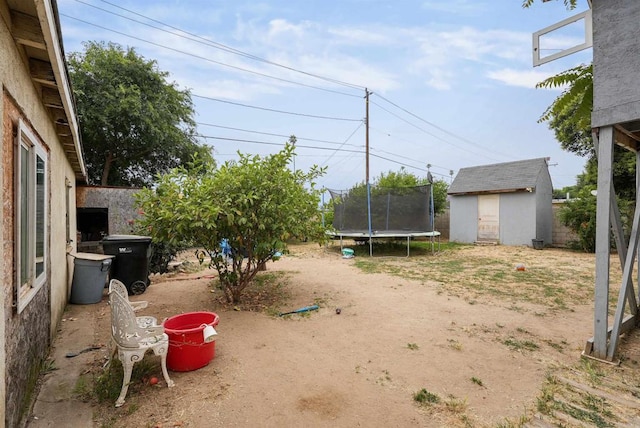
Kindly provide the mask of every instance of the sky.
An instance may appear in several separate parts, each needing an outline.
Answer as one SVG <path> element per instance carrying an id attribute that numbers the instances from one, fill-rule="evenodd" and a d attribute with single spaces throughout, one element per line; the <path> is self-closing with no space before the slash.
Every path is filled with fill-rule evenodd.
<path id="1" fill-rule="evenodd" d="M 576 184 L 576 176 L 583 171 L 585 159 L 563 151 L 547 124 L 537 120 L 563 89 L 535 89 L 536 83 L 569 68 L 592 61 L 591 48 L 534 68 L 532 64 L 532 33 L 588 9 L 587 0 L 579 0 L 576 10 L 567 11 L 562 1 L 536 2 L 530 9 L 521 8 L 522 0 L 262 0 L 58 0 L 65 53 L 82 52 L 85 41 L 104 41 L 130 47 L 147 60 L 156 60 L 159 70 L 169 73 L 168 80 L 179 88 L 191 91 L 200 141 L 212 146 L 218 163 L 239 158 L 237 152 L 266 155 L 280 151 L 291 134 L 298 138 L 293 168 L 307 170 L 313 165 L 326 167 L 326 174 L 317 180 L 318 186 L 341 191 L 366 181 L 367 157 L 371 183 L 384 172 L 404 170 L 423 178 L 429 169 L 434 178 L 450 182 L 461 168 L 549 156 L 549 170 L 555 189 Z M 551 53 L 584 41 L 584 24 L 578 23 L 544 37 L 540 51 Z M 369 155 L 366 149 L 366 91 L 369 91 Z"/>

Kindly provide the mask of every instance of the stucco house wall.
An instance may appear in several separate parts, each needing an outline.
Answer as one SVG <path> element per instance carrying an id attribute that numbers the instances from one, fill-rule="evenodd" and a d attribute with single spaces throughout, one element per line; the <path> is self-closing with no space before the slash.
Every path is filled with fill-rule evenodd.
<path id="1" fill-rule="evenodd" d="M 55 3 L 50 0 L 0 0 L 0 83 L 1 89 L 0 116 L 2 173 L 1 178 L 2 214 L 0 268 L 2 287 L 0 295 L 0 371 L 2 378 L 0 382 L 0 426 L 18 426 L 29 406 L 30 393 L 35 384 L 68 299 L 71 273 L 68 269 L 67 252 L 75 250 L 75 243 L 70 239 L 69 224 L 75 224 L 75 187 L 77 179 L 84 176 L 84 166 L 77 136 L 77 126 L 72 130 L 76 133 L 69 138 L 70 144 L 63 145 L 61 126 L 68 130 L 75 125 L 75 112 L 69 109 L 69 88 L 65 76 L 58 72 L 65 66 L 58 38 Z M 44 189 L 45 201 L 44 222 L 46 229 L 44 240 L 45 255 L 43 266 L 45 279 L 41 288 L 34 287 L 33 298 L 19 311 L 17 307 L 18 275 L 16 270 L 17 250 L 17 170 L 19 125 L 36 140 L 45 160 Z M 40 56 L 40 64 L 51 64 L 51 93 L 57 94 L 60 105 L 55 107 L 56 121 L 52 116 L 51 106 L 44 101 L 43 88 L 34 82 L 31 58 L 32 54 Z M 34 36 L 27 49 L 21 38 L 24 22 Z M 70 125 L 60 126 L 68 118 Z M 37 29 L 42 39 L 38 40 Z"/>

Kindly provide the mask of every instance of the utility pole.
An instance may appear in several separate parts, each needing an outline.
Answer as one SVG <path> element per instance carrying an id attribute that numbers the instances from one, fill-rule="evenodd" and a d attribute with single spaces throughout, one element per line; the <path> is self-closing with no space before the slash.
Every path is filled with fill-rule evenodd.
<path id="1" fill-rule="evenodd" d="M 368 184 L 370 179 L 369 154 L 369 97 L 370 93 L 366 87 L 365 89 L 365 95 L 366 115 L 365 119 L 366 131 L 366 184 Z"/>
<path id="2" fill-rule="evenodd" d="M 370 93 L 366 87 L 365 89 L 365 95 L 366 115 L 365 119 L 366 123 L 366 176 L 367 204 L 368 227 L 369 241 L 369 250 L 370 256 L 371 258 L 373 253 L 372 244 L 372 230 L 371 207 L 371 194 L 370 184 L 369 149 L 369 97 Z"/>

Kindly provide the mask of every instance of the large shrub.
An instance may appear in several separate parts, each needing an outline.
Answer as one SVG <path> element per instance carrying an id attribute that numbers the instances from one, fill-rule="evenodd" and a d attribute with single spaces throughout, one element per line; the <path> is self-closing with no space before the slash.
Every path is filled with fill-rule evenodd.
<path id="1" fill-rule="evenodd" d="M 141 223 L 154 240 L 174 245 L 187 241 L 204 250 L 212 266 L 218 271 L 221 288 L 229 302 L 238 302 L 247 286 L 267 261 L 277 259 L 279 254 L 285 252 L 289 238 L 304 238 L 322 242 L 325 238 L 319 210 L 320 191 L 316 189 L 313 180 L 325 171 L 314 167 L 308 172 L 292 171 L 288 166 L 294 154 L 293 144 L 287 144 L 281 152 L 264 157 L 241 154 L 238 162 L 227 162 L 217 169 L 208 163 L 192 169 L 178 168 L 160 177 L 155 189 L 145 189 L 138 194 L 138 201 L 144 213 Z"/>

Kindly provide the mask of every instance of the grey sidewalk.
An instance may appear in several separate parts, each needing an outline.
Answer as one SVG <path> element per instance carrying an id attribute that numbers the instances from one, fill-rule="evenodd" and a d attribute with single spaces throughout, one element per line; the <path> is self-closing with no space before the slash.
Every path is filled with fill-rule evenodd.
<path id="1" fill-rule="evenodd" d="M 28 428 L 59 427 L 94 427 L 92 406 L 74 398 L 74 389 L 80 376 L 88 367 L 88 363 L 94 360 L 97 352 L 103 355 L 107 352 L 106 348 L 83 353 L 72 358 L 67 358 L 66 353 L 77 352 L 95 345 L 107 346 L 105 344 L 95 344 L 95 318 L 104 306 L 103 302 L 92 305 L 69 305 L 64 313 L 62 322 L 55 338 L 51 355 L 54 360 L 53 366 L 57 369 L 45 375 L 35 403 L 26 423 Z"/>

